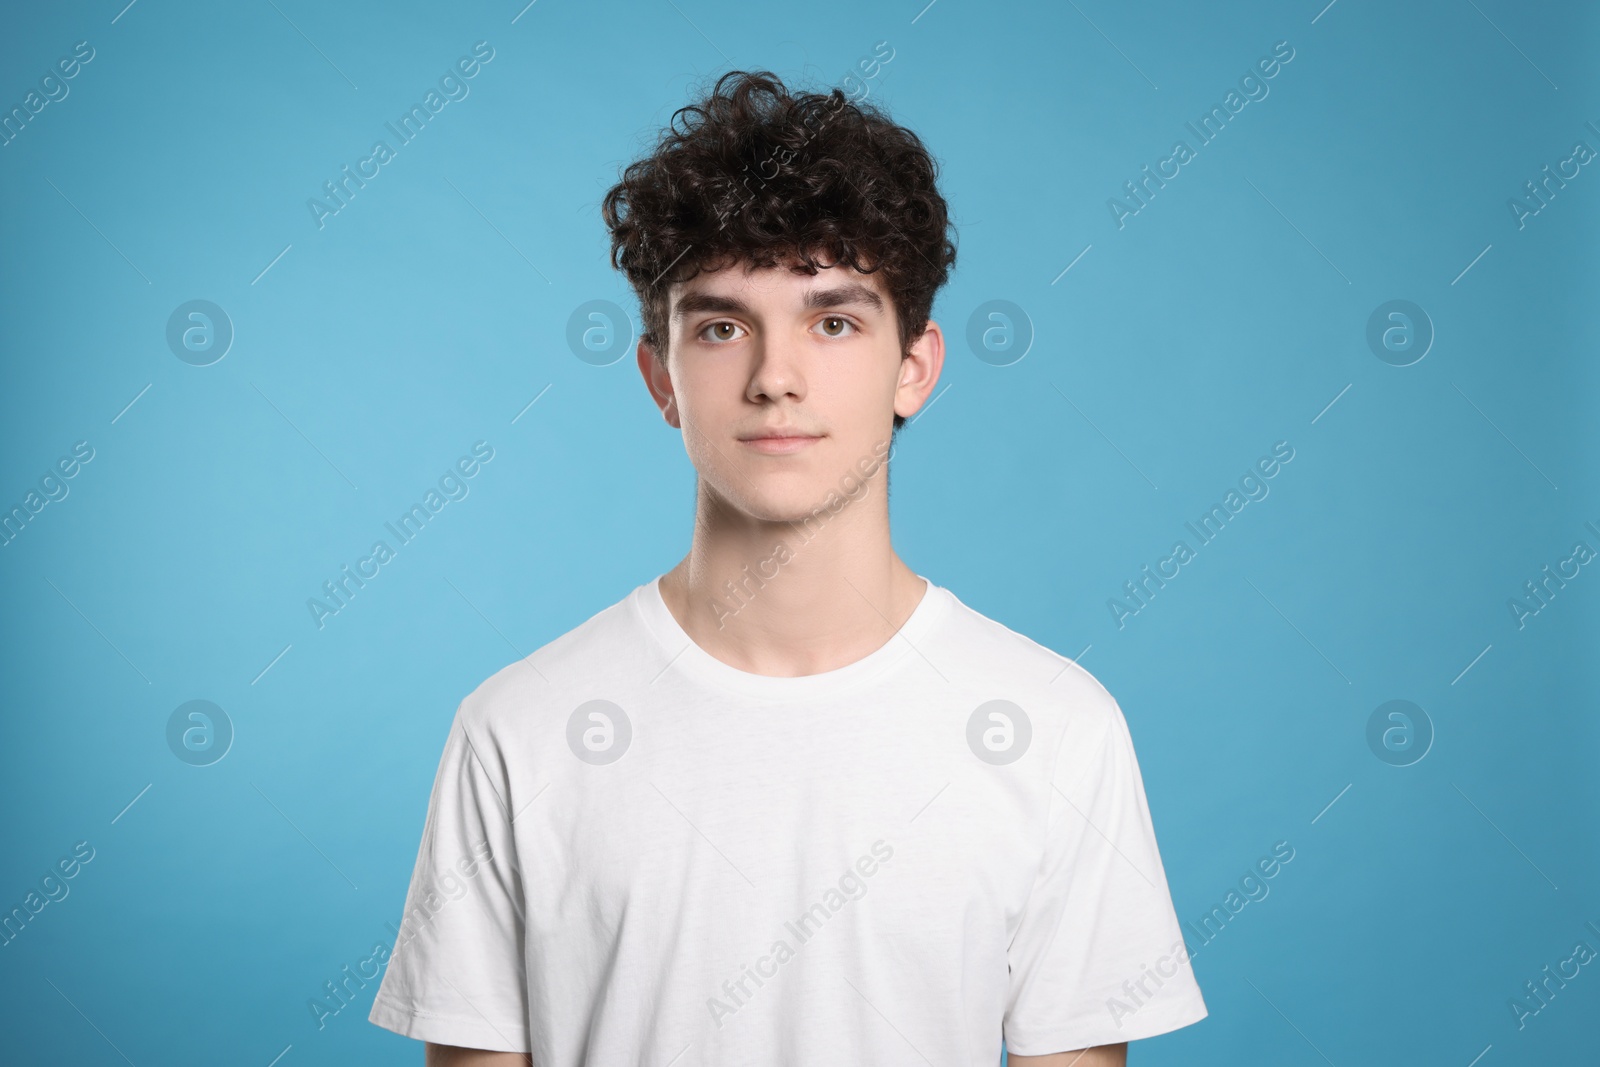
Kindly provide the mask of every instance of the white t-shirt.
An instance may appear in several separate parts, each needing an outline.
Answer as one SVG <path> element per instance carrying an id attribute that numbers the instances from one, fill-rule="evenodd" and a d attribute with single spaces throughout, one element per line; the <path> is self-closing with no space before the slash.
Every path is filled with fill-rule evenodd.
<path id="1" fill-rule="evenodd" d="M 1083 668 L 980 614 L 932 582 L 907 623 L 872 654 L 839 669 L 796 678 L 751 674 L 716 659 L 693 642 L 663 603 L 657 578 L 479 686 L 458 707 L 439 766 L 399 934 L 369 1020 L 416 1040 L 530 1054 L 535 1067 L 849 1064 L 992 1067 L 1002 1048 L 1027 1056 L 1150 1037 L 1199 1021 L 1208 1014 L 1184 950 L 1128 729 L 1116 700 Z"/>

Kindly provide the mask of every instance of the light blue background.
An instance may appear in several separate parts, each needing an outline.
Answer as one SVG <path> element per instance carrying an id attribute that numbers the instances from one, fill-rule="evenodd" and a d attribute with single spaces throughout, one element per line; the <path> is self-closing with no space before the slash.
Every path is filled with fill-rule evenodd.
<path id="1" fill-rule="evenodd" d="M 882 40 L 895 57 L 863 85 L 937 155 L 959 233 L 960 263 L 934 309 L 951 343 L 943 393 L 899 438 L 893 483 L 896 545 L 911 565 L 1000 622 L 1084 663 L 1120 700 L 1134 734 L 1179 918 L 1196 924 L 1279 839 L 1297 855 L 1194 961 L 1211 1017 L 1132 1048 L 1139 1064 L 1577 1064 L 1597 1055 L 1600 964 L 1591 964 L 1520 1030 L 1507 1002 L 1600 925 L 1596 711 L 1600 565 L 1590 564 L 1519 630 L 1506 602 L 1580 540 L 1600 550 L 1594 302 L 1600 166 L 1590 164 L 1519 230 L 1506 202 L 1580 140 L 1600 150 L 1594 6 L 1493 1 L 1267 4 L 708 3 L 316 4 L 279 0 L 228 5 L 112 1 L 10 7 L 0 42 L 0 105 L 9 111 L 79 39 L 96 55 L 0 154 L 0 341 L 5 345 L 0 503 L 8 510 L 80 439 L 96 455 L 0 555 L 6 610 L 1 910 L 10 910 L 79 839 L 97 855 L 0 955 L 0 1026 L 15 1062 L 299 1065 L 421 1061 L 421 1047 L 367 1023 L 372 990 L 318 1031 L 306 1002 L 398 921 L 439 753 L 456 703 L 480 681 L 671 566 L 688 547 L 694 481 L 679 438 L 660 420 L 629 358 L 597 368 L 568 349 L 567 318 L 587 300 L 637 307 L 608 260 L 598 198 L 677 106 L 726 68 L 770 68 L 810 89 L 838 83 Z M 480 439 L 496 456 L 428 529 L 320 631 L 304 605 Z M 1119 629 L 1106 604 L 1281 439 L 1296 457 L 1146 608 Z M 480 39 L 495 59 L 323 229 L 305 206 Z M 1296 50 L 1269 87 L 1121 230 L 1106 205 L 1282 39 Z M 1401 697 L 1425 708 L 1437 734 L 1425 759 L 1403 768 L 1378 760 L 1364 735 L 1373 709 Z M 167 749 L 167 717 L 191 698 L 219 703 L 237 730 L 226 758 L 197 769 Z M 196 368 L 167 349 L 167 317 L 192 298 L 224 307 L 237 333 L 225 359 Z M 1396 368 L 1367 348 L 1367 316 L 1392 298 L 1420 304 L 1437 333 L 1425 359 Z M 1020 305 L 1034 333 L 1027 357 L 1005 368 L 980 361 L 963 340 L 973 311 L 994 298 Z"/>

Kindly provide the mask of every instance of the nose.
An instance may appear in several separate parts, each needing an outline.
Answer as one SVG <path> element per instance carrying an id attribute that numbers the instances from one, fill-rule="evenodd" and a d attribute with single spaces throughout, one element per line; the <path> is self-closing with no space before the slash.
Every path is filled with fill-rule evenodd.
<path id="1" fill-rule="evenodd" d="M 787 397 L 798 402 L 805 398 L 805 382 L 799 345 L 795 342 L 784 339 L 774 338 L 769 335 L 759 339 L 750 348 L 752 362 L 747 389 L 747 398 L 757 404 L 763 399 L 777 403 Z"/>

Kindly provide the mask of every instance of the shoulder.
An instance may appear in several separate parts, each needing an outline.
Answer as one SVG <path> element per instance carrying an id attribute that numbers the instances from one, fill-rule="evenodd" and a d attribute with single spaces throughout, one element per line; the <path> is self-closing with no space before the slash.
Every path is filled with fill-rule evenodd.
<path id="1" fill-rule="evenodd" d="M 637 648 L 638 628 L 632 602 L 635 590 L 532 652 L 503 666 L 481 682 L 461 702 L 456 718 L 472 737 L 489 736 L 530 727 L 588 689 L 596 678 L 613 676 Z"/>
<path id="2" fill-rule="evenodd" d="M 947 663 L 964 684 L 983 690 L 988 689 L 1017 704 L 1043 728 L 1035 733 L 1055 734 L 1058 741 L 1095 750 L 1114 728 L 1126 729 L 1120 704 L 1096 676 L 1075 660 L 1055 651 L 965 604 L 951 593 L 951 610 L 941 634 L 946 644 L 939 662 Z"/>

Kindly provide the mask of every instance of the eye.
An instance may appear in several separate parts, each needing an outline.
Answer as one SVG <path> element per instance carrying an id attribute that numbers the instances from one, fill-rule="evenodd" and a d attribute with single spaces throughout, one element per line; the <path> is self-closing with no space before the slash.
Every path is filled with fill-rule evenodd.
<path id="1" fill-rule="evenodd" d="M 837 315 L 824 317 L 819 323 L 824 329 L 825 335 L 831 337 L 840 337 L 849 335 L 845 328 L 851 331 L 857 330 L 856 324 L 847 318 Z"/>
<path id="2" fill-rule="evenodd" d="M 714 343 L 725 343 L 734 339 L 724 331 L 743 329 L 731 321 L 722 320 L 711 323 L 701 329 L 699 336 L 701 340 L 710 340 Z M 712 331 L 718 331 L 711 337 L 705 336 Z"/>

